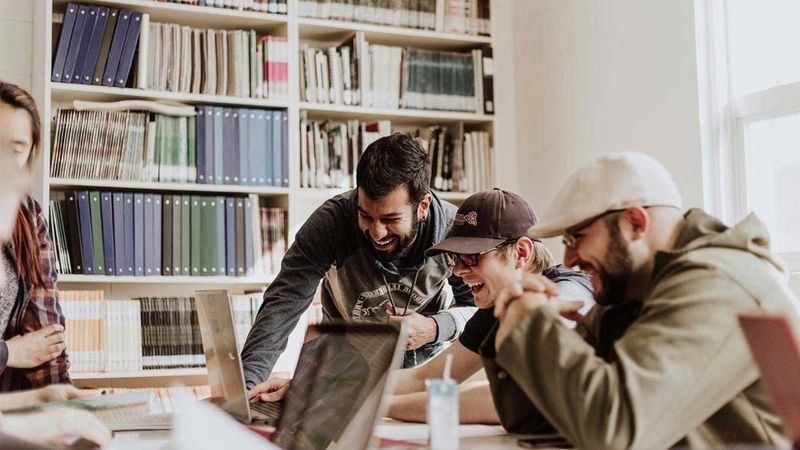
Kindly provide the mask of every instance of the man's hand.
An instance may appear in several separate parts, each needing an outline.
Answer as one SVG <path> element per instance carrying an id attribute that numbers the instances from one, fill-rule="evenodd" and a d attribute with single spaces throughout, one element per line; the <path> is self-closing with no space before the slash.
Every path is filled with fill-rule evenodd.
<path id="1" fill-rule="evenodd" d="M 291 383 L 291 379 L 276 377 L 274 377 L 253 387 L 248 394 L 248 399 L 251 401 L 274 402 L 279 401 L 284 398 L 289 389 Z"/>
<path id="2" fill-rule="evenodd" d="M 499 296 L 496 302 L 494 315 L 500 322 L 495 343 L 496 351 L 500 348 L 503 342 L 524 317 L 530 315 L 533 311 L 542 306 L 548 305 L 552 307 L 563 317 L 578 322 L 582 321 L 584 317 L 579 311 L 584 303 L 580 301 L 571 301 L 561 300 L 554 298 L 558 293 L 555 283 L 543 276 L 530 274 L 524 277 L 520 284 L 507 287 Z"/>
<path id="3" fill-rule="evenodd" d="M 35 392 L 38 403 L 47 403 L 57 401 L 71 400 L 79 398 L 95 396 L 101 393 L 97 390 L 81 390 L 70 384 L 52 384 L 31 392 Z"/>
<path id="4" fill-rule="evenodd" d="M 22 335 L 18 335 L 6 341 L 8 349 L 8 357 L 7 366 L 17 368 L 30 368 L 35 367 L 52 360 L 59 356 L 63 352 L 66 347 L 64 340 L 63 326 L 59 324 L 52 324 L 38 330 Z"/>
<path id="5" fill-rule="evenodd" d="M 398 314 L 392 314 L 391 308 L 387 303 L 388 323 L 398 326 L 405 321 L 408 331 L 408 341 L 406 346 L 406 350 L 412 350 L 418 348 L 427 343 L 432 342 L 436 339 L 438 326 L 434 319 L 420 314 L 413 311 L 406 311 L 404 316 L 400 310 Z"/>
<path id="6" fill-rule="evenodd" d="M 4 432 L 21 439 L 44 444 L 53 444 L 64 448 L 71 443 L 75 435 L 93 442 L 102 447 L 107 446 L 111 441 L 112 436 L 111 432 L 98 418 L 88 411 L 68 408 L 55 408 L 35 413 L 4 415 L 2 419 L 2 428 Z"/>

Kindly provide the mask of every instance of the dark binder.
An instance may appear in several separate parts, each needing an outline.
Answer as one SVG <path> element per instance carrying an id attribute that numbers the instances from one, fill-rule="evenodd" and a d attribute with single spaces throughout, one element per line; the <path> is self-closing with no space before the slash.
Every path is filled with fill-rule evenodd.
<path id="1" fill-rule="evenodd" d="M 185 195 L 181 197 L 181 275 L 187 276 L 192 275 L 191 268 L 191 255 L 191 234 L 192 230 L 191 223 L 191 196 Z"/>
<path id="2" fill-rule="evenodd" d="M 281 174 L 282 176 L 280 185 L 284 187 L 289 187 L 289 180 L 288 139 L 288 111 L 284 110 L 281 110 L 281 123 L 282 121 L 281 130 L 281 146 L 278 150 L 281 156 L 282 166 Z"/>
<path id="3" fill-rule="evenodd" d="M 172 195 L 165 194 L 163 197 L 162 208 L 162 226 L 159 231 L 162 237 L 161 247 L 162 275 L 172 275 L 172 267 L 173 263 L 172 259 L 173 233 L 173 216 Z"/>
<path id="4" fill-rule="evenodd" d="M 114 83 L 115 87 L 125 87 L 128 81 L 135 53 L 137 48 L 142 18 L 142 14 L 138 12 L 132 12 L 121 55 Z"/>
<path id="5" fill-rule="evenodd" d="M 120 12 L 116 9 L 110 9 L 105 26 L 103 31 L 98 53 L 94 66 L 91 84 L 95 85 L 99 85 L 102 83 L 104 70 L 105 69 L 117 23 L 117 18 Z"/>
<path id="6" fill-rule="evenodd" d="M 172 206 L 173 210 L 172 217 L 172 274 L 176 276 L 179 275 L 183 275 L 181 259 L 182 255 L 182 242 L 183 238 L 182 233 L 182 199 L 180 195 L 172 195 Z"/>
<path id="7" fill-rule="evenodd" d="M 190 248 L 191 276 L 198 276 L 203 275 L 201 266 L 205 262 L 201 253 L 201 243 L 200 241 L 202 225 L 202 204 L 203 198 L 199 196 L 190 196 L 191 203 L 190 208 L 190 224 L 191 232 Z"/>
<path id="8" fill-rule="evenodd" d="M 123 9 L 119 12 L 107 60 L 103 74 L 103 78 L 101 82 L 102 86 L 114 86 L 114 84 L 126 36 L 130 21 L 131 13 L 130 11 Z"/>
<path id="9" fill-rule="evenodd" d="M 88 6 L 86 17 L 83 27 L 80 45 L 72 72 L 72 77 L 68 82 L 75 84 L 80 84 L 82 80 L 83 71 L 86 64 L 92 37 L 98 14 L 97 7 L 93 6 Z"/>
<path id="10" fill-rule="evenodd" d="M 251 119 L 252 111 L 245 108 L 238 108 L 238 154 L 238 184 L 243 185 L 251 185 L 249 176 L 250 158 L 249 126 Z"/>
<path id="11" fill-rule="evenodd" d="M 206 132 L 205 127 L 206 123 L 205 118 L 205 107 L 199 106 L 195 108 L 197 113 L 196 120 L 196 126 L 195 128 L 196 136 L 195 140 L 196 144 L 196 182 L 200 184 L 206 184 L 206 171 L 205 134 Z"/>
<path id="12" fill-rule="evenodd" d="M 268 185 L 266 180 L 268 151 L 271 141 L 268 133 L 271 132 L 271 117 L 266 110 L 260 109 L 254 110 L 255 116 L 252 120 L 250 126 L 250 135 L 251 155 L 250 159 L 251 163 L 250 174 L 252 185 L 264 186 Z"/>
<path id="13" fill-rule="evenodd" d="M 89 7 L 85 5 L 78 5 L 78 9 L 77 14 L 71 35 L 69 47 L 63 69 L 62 74 L 62 82 L 67 83 L 72 82 L 74 71 L 81 45 L 81 40 L 83 36 L 86 21 L 88 16 Z"/>
<path id="14" fill-rule="evenodd" d="M 92 233 L 92 225 L 90 207 L 89 195 L 87 191 L 76 191 L 78 210 L 82 252 L 84 267 L 84 273 L 88 275 L 94 275 L 95 273 Z"/>
<path id="15" fill-rule="evenodd" d="M 51 75 L 51 81 L 56 82 L 62 82 L 62 77 L 65 64 L 78 11 L 79 6 L 73 3 L 68 3 L 65 12 L 57 49 Z M 77 272 L 73 271 L 73 273 L 83 273 Z"/>
<path id="16" fill-rule="evenodd" d="M 272 186 L 281 186 L 282 180 L 282 163 L 281 159 L 282 137 L 282 128 L 281 111 L 277 110 L 272 110 L 272 143 L 271 147 L 272 151 Z"/>
<path id="17" fill-rule="evenodd" d="M 144 201 L 144 194 L 140 193 L 133 193 L 133 204 L 134 234 L 133 242 L 134 246 L 134 276 L 143 276 L 145 273 L 144 268 L 145 260 L 144 235 L 146 232 L 145 226 Z"/>
<path id="18" fill-rule="evenodd" d="M 144 207 L 143 205 L 143 217 L 144 231 L 143 235 L 144 247 L 144 275 L 149 276 L 153 276 L 153 271 L 155 250 L 154 206 L 153 193 L 145 193 L 143 196 Z"/>
<path id="19" fill-rule="evenodd" d="M 264 171 L 262 176 L 264 177 L 262 186 L 274 186 L 273 181 L 272 154 L 275 150 L 273 136 L 273 126 L 272 111 L 268 110 L 263 110 L 264 116 L 264 144 L 261 151 L 264 159 Z"/>
<path id="20" fill-rule="evenodd" d="M 77 196 L 75 191 L 70 190 L 65 192 L 67 240 L 69 250 L 71 266 L 73 274 L 84 274 L 83 253 L 81 243 L 81 232 L 78 209 Z"/>
<path id="21" fill-rule="evenodd" d="M 216 249 L 216 275 L 223 276 L 227 274 L 226 255 L 226 246 L 225 242 L 226 232 L 226 220 L 225 216 L 226 206 L 226 200 L 224 196 L 218 196 L 216 199 L 216 207 L 215 211 L 216 221 L 216 233 L 215 240 L 217 248 Z"/>
<path id="22" fill-rule="evenodd" d="M 236 157 L 236 141 L 238 141 L 238 128 L 236 124 L 238 116 L 234 108 L 223 108 L 223 139 L 222 143 L 223 163 L 223 184 L 236 184 L 233 180 L 235 175 L 239 168 L 238 161 Z"/>
<path id="23" fill-rule="evenodd" d="M 492 47 L 486 47 L 482 49 L 482 59 L 483 85 L 484 107 L 484 114 L 494 114 L 493 88 L 493 60 Z"/>
<path id="24" fill-rule="evenodd" d="M 111 276 L 116 275 L 114 228 L 112 192 L 101 192 L 100 195 L 102 227 L 102 234 L 105 274 Z"/>
<path id="25" fill-rule="evenodd" d="M 215 128 L 215 108 L 212 106 L 206 106 L 204 115 L 205 125 L 205 138 L 204 143 L 205 163 L 206 167 L 205 172 L 206 179 L 205 183 L 210 184 L 216 184 L 217 182 L 215 178 Z"/>
<path id="26" fill-rule="evenodd" d="M 92 247 L 95 271 L 96 276 L 105 274 L 105 265 L 103 239 L 102 216 L 100 205 L 100 195 L 98 191 L 89 191 L 90 218 L 92 225 Z"/>
<path id="27" fill-rule="evenodd" d="M 251 198 L 247 197 L 244 200 L 244 227 L 243 231 L 244 241 L 244 255 L 245 253 L 244 263 L 245 275 L 250 276 L 254 276 L 254 247 L 253 224 L 253 206 Z"/>
<path id="28" fill-rule="evenodd" d="M 97 7 L 97 12 L 95 22 L 89 42 L 88 50 L 84 61 L 80 83 L 83 84 L 91 84 L 97 62 L 101 44 L 109 14 L 109 8 L 103 7 Z"/>
<path id="29" fill-rule="evenodd" d="M 124 212 L 124 195 L 118 192 L 112 193 L 113 211 L 113 228 L 114 248 L 115 274 L 119 276 L 125 275 L 125 242 L 124 229 L 125 225 Z"/>
<path id="30" fill-rule="evenodd" d="M 153 194 L 154 209 L 153 222 L 154 247 L 153 268 L 153 275 L 162 275 L 162 194 Z"/>
<path id="31" fill-rule="evenodd" d="M 125 255 L 124 274 L 127 276 L 133 276 L 135 273 L 135 249 L 134 240 L 136 236 L 135 229 L 135 218 L 134 197 L 134 193 L 123 193 L 124 242 L 124 257 Z"/>
<path id="32" fill-rule="evenodd" d="M 226 218 L 225 230 L 226 264 L 227 276 L 236 276 L 236 222 L 235 218 L 236 214 L 235 203 L 236 199 L 232 197 L 226 197 L 225 220 Z"/>
<path id="33" fill-rule="evenodd" d="M 214 157 L 213 170 L 214 184 L 223 184 L 224 170 L 224 126 L 223 107 L 213 107 L 214 112 L 213 119 L 213 153 Z"/>
<path id="34" fill-rule="evenodd" d="M 236 233 L 235 231 L 236 247 L 236 276 L 245 276 L 245 260 L 244 237 L 244 198 L 238 197 L 234 199 L 236 202 L 235 221 Z"/>

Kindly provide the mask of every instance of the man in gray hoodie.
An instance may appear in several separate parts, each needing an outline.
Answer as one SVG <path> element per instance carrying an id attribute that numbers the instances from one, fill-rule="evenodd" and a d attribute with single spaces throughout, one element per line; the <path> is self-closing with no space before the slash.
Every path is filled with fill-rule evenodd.
<path id="1" fill-rule="evenodd" d="M 540 432 L 552 427 L 577 448 L 636 448 L 659 449 L 677 446 L 716 448 L 743 445 L 789 446 L 780 422 L 771 405 L 737 319 L 737 314 L 767 311 L 783 313 L 798 328 L 798 300 L 788 287 L 785 269 L 769 250 L 769 236 L 763 224 L 752 214 L 731 228 L 697 208 L 682 213 L 679 191 L 665 168 L 651 157 L 636 152 L 607 155 L 585 164 L 570 177 L 548 212 L 530 231 L 538 237 L 564 236 L 566 266 L 578 266 L 591 277 L 597 306 L 575 330 L 565 328 L 546 298 L 558 289 L 548 280 L 532 276 L 496 302 L 495 314 L 501 321 L 495 336 L 490 336 L 480 347 L 500 418 L 516 432 Z"/>
<path id="2" fill-rule="evenodd" d="M 429 359 L 441 350 L 444 342 L 457 338 L 476 309 L 469 289 L 459 277 L 455 277 L 443 255 L 425 257 L 425 250 L 444 239 L 454 220 L 456 206 L 438 199 L 430 190 L 430 158 L 416 141 L 407 135 L 396 133 L 371 143 L 360 158 L 357 168 L 357 188 L 328 200 L 316 210 L 296 234 L 295 241 L 283 259 L 280 272 L 265 292 L 263 304 L 243 348 L 242 357 L 245 379 L 251 398 L 271 399 L 267 394 L 287 385 L 283 382 L 266 382 L 279 355 L 286 347 L 289 334 L 310 304 L 321 279 L 323 316 L 325 320 L 384 322 L 406 321 L 410 333 L 403 367 L 415 366 Z M 450 284 L 452 293 L 445 287 Z"/>

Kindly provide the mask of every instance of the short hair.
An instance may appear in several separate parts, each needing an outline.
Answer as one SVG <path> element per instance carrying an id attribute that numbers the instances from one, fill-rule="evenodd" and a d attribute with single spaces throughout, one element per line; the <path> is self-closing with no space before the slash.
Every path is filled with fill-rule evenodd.
<path id="1" fill-rule="evenodd" d="M 25 90 L 17 85 L 0 80 L 0 102 L 4 103 L 14 108 L 22 109 L 27 112 L 31 119 L 32 139 L 32 146 L 31 151 L 26 162 L 26 168 L 30 170 L 40 150 L 41 132 L 41 124 L 38 109 L 32 96 Z"/>
<path id="2" fill-rule="evenodd" d="M 430 182 L 431 165 L 429 156 L 416 140 L 406 134 L 394 133 L 374 141 L 368 146 L 358 162 L 356 179 L 358 188 L 362 190 L 371 200 L 380 200 L 400 186 L 406 185 L 412 203 L 416 204 L 422 201 L 425 196 L 429 192 Z"/>
<path id="3" fill-rule="evenodd" d="M 543 243 L 533 239 L 533 255 L 527 265 L 526 270 L 528 273 L 539 274 L 543 272 L 554 265 L 555 260 L 550 250 Z M 504 262 L 511 258 L 511 255 L 514 250 L 514 245 L 509 245 L 504 247 L 503 247 L 499 253 Z"/>

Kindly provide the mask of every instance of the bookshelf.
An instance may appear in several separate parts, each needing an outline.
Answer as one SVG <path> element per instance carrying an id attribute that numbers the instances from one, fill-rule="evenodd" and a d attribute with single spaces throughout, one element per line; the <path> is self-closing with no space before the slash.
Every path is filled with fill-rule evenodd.
<path id="1" fill-rule="evenodd" d="M 294 233 L 312 212 L 328 198 L 347 190 L 343 187 L 317 188 L 301 188 L 300 165 L 301 116 L 313 120 L 346 121 L 356 119 L 364 122 L 390 120 L 393 131 L 408 131 L 418 128 L 439 125 L 461 131 L 487 132 L 492 142 L 496 133 L 495 115 L 476 112 L 394 108 L 310 102 L 301 97 L 301 51 L 304 45 L 323 48 L 339 44 L 354 33 L 361 33 L 370 44 L 430 50 L 466 52 L 495 44 L 491 36 L 452 33 L 349 21 L 328 20 L 299 16 L 297 0 L 288 0 L 288 14 L 278 14 L 143 0 L 86 0 L 78 3 L 148 13 L 151 21 L 222 30 L 255 30 L 258 35 L 285 36 L 288 55 L 288 95 L 283 99 L 204 94 L 51 82 L 51 67 L 58 43 L 53 24 L 61 21 L 68 2 L 64 0 L 34 1 L 35 53 L 33 93 L 43 114 L 43 152 L 38 164 L 34 193 L 46 210 L 49 200 L 68 190 L 101 190 L 189 195 L 257 195 L 260 206 L 280 207 L 287 211 L 287 237 L 290 245 Z M 107 102 L 125 100 L 153 100 L 177 102 L 198 106 L 211 105 L 235 108 L 266 108 L 284 111 L 288 117 L 288 187 L 131 181 L 52 177 L 50 167 L 54 122 L 57 110 L 76 100 Z M 274 279 L 275 273 L 254 276 L 121 276 L 65 274 L 59 276 L 59 288 L 67 290 L 103 290 L 106 299 L 125 299 L 150 296 L 189 296 L 194 288 L 227 288 L 234 294 L 264 287 Z M 206 383 L 206 369 L 187 368 L 113 372 L 76 372 L 71 375 L 80 387 L 149 387 L 168 386 L 175 382 L 193 385 Z M 489 179 L 498 180 L 497 155 L 494 149 L 481 169 L 489 172 Z M 437 192 L 440 198 L 459 204 L 470 192 Z M 291 371 L 291 367 L 275 367 L 279 371 Z M 491 3 L 493 21 L 496 6 Z"/>

